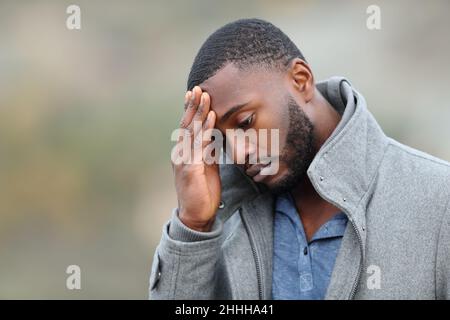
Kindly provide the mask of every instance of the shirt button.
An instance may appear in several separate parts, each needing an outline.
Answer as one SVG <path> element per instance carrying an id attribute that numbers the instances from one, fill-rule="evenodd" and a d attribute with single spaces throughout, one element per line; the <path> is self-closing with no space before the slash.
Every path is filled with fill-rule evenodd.
<path id="1" fill-rule="evenodd" d="M 303 250 L 304 255 L 307 255 L 308 254 L 308 250 L 307 247 L 304 247 L 304 252 Z"/>

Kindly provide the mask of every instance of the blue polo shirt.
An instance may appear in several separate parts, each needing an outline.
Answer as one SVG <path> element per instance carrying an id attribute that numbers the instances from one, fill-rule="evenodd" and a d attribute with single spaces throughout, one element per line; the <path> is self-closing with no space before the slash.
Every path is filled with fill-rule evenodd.
<path id="1" fill-rule="evenodd" d="M 300 217 L 296 209 L 294 201 L 290 193 L 286 193 L 276 198 L 274 226 L 274 244 L 273 269 L 272 298 L 276 300 L 317 300 L 324 299 L 347 223 L 347 216 L 342 212 L 337 214 L 318 229 L 308 244 Z"/>

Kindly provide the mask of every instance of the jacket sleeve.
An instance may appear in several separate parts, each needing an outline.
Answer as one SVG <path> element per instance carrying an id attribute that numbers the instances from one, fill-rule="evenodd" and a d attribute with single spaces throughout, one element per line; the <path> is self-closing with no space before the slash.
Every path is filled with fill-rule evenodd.
<path id="1" fill-rule="evenodd" d="M 174 208 L 171 220 L 164 225 L 161 240 L 154 254 L 150 279 L 149 296 L 151 300 L 174 299 L 215 299 L 214 293 L 215 289 L 216 263 L 219 257 L 221 243 L 222 227 L 222 223 L 220 219 L 216 219 L 210 232 L 200 232 L 190 229 L 182 223 L 178 216 L 178 210 Z"/>
<path id="2" fill-rule="evenodd" d="M 450 300 L 450 198 L 447 204 L 447 209 L 444 216 L 440 229 L 439 236 L 437 251 L 436 264 L 436 299 L 443 299 Z"/>

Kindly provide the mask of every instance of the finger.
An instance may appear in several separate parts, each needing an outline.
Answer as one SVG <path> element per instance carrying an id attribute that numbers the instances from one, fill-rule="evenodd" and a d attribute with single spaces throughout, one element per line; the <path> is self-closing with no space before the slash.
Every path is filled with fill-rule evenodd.
<path id="1" fill-rule="evenodd" d="M 185 95 L 184 106 L 185 104 L 185 111 L 180 121 L 180 128 L 187 128 L 189 125 L 196 111 L 196 107 L 195 109 L 194 106 L 195 96 L 192 91 L 187 91 Z"/>
<path id="2" fill-rule="evenodd" d="M 188 106 L 188 110 L 195 110 L 193 118 L 191 112 L 190 116 L 186 116 L 184 122 L 190 121 L 183 133 L 183 139 L 188 139 L 184 142 L 190 143 L 191 149 L 194 155 L 194 161 L 201 161 L 202 133 L 202 128 L 204 120 L 207 117 L 204 114 L 204 110 L 209 110 L 209 95 L 202 94 L 200 87 L 196 86 L 193 89 L 190 99 L 190 106 Z M 191 116 L 193 119 L 189 120 Z M 206 95 L 208 97 L 205 99 Z"/>
<path id="3" fill-rule="evenodd" d="M 193 130 L 194 144 L 195 144 L 194 148 L 201 148 L 202 144 L 202 132 L 204 124 L 204 120 L 206 119 L 206 114 L 204 118 L 203 114 L 203 110 L 205 110 L 205 94 L 202 94 L 201 96 L 199 105 L 196 113 L 190 126 Z"/>
<path id="4" fill-rule="evenodd" d="M 194 97 L 193 95 L 193 100 L 194 108 L 199 106 L 197 105 L 199 105 L 202 92 L 202 90 L 199 86 L 195 86 L 192 90 Z"/>
<path id="5" fill-rule="evenodd" d="M 204 133 L 203 138 L 203 148 L 210 143 L 212 138 L 214 126 L 215 124 L 216 116 L 214 111 L 209 111 L 206 119 L 203 126 Z"/>
<path id="6" fill-rule="evenodd" d="M 180 128 L 182 129 L 178 138 L 178 141 L 181 141 L 182 136 L 191 134 L 191 139 L 194 135 L 192 123 L 193 118 L 195 114 L 201 99 L 199 95 L 201 92 L 201 87 L 195 86 L 192 91 L 187 91 L 185 95 L 185 99 L 184 103 L 185 107 L 185 111 L 180 122 Z"/>
<path id="7" fill-rule="evenodd" d="M 185 95 L 184 100 L 184 111 L 188 110 L 186 109 L 192 104 L 190 104 L 192 92 L 188 90 Z"/>
<path id="8" fill-rule="evenodd" d="M 193 91 L 187 91 L 186 95 L 185 96 L 185 112 L 181 121 L 180 122 L 180 127 L 184 128 L 188 127 L 196 111 L 200 101 L 201 92 L 201 88 L 197 86 L 196 86 L 191 90 Z"/>
<path id="9" fill-rule="evenodd" d="M 209 95 L 205 92 L 203 93 L 202 93 L 199 105 L 193 119 L 193 121 L 199 121 L 203 124 L 207 116 L 210 109 L 210 99 Z"/>
<path id="10" fill-rule="evenodd" d="M 214 111 L 209 111 L 203 127 L 204 128 L 202 146 L 203 162 L 208 165 L 211 165 L 217 162 L 215 149 L 217 145 L 212 141 L 214 127 L 216 118 Z"/>

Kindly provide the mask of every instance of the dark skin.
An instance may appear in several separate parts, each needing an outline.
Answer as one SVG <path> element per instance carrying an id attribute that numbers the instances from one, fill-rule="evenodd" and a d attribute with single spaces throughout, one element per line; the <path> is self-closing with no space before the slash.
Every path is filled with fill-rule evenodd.
<path id="1" fill-rule="evenodd" d="M 292 61 L 287 71 L 271 71 L 254 68 L 250 70 L 240 70 L 230 62 L 214 75 L 186 94 L 185 104 L 186 110 L 181 122 L 181 127 L 189 129 L 194 118 L 203 121 L 205 128 L 215 127 L 224 133 L 226 129 L 247 128 L 262 129 L 279 128 L 280 150 L 283 150 L 286 140 L 289 117 L 288 111 L 284 108 L 286 93 L 292 97 L 314 125 L 314 150 L 318 150 L 331 134 L 340 120 L 340 116 L 315 87 L 313 75 L 308 65 L 302 60 L 297 58 Z M 217 166 L 187 165 L 174 166 L 179 205 L 179 217 L 187 226 L 199 231 L 209 231 L 214 220 L 217 206 L 220 199 L 220 180 Z M 304 227 L 308 241 L 320 227 L 341 210 L 320 197 L 311 184 L 306 174 L 303 179 L 290 191 L 294 199 Z M 279 172 L 274 175 L 264 176 L 263 180 L 258 182 L 266 184 L 269 188 L 280 180 L 287 172 L 286 164 L 280 163 Z M 250 147 L 243 150 L 236 150 L 236 152 L 244 152 L 246 156 L 255 149 Z M 246 173 L 253 175 L 251 169 Z M 202 197 L 208 201 L 201 201 Z"/>

